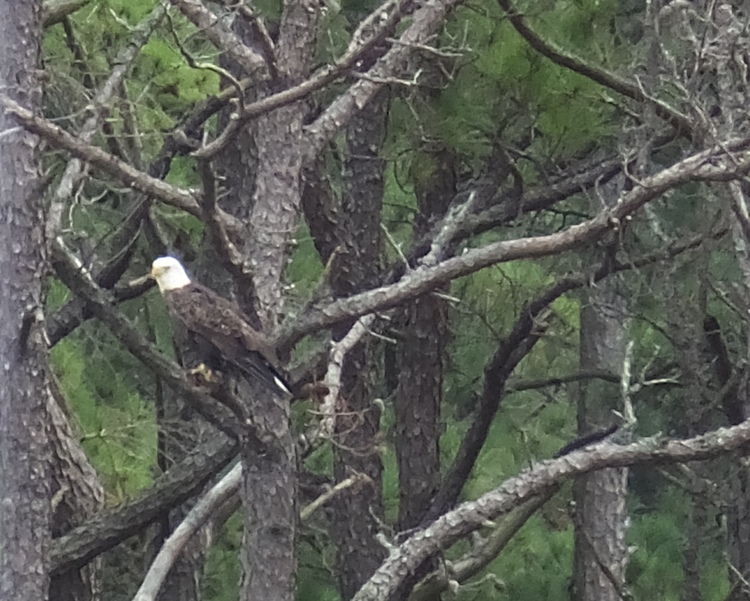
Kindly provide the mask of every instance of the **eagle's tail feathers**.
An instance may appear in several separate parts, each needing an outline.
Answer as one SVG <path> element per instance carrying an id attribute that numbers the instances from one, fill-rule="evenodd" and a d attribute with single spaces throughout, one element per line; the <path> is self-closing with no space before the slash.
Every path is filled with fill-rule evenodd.
<path id="1" fill-rule="evenodd" d="M 267 361 L 261 355 L 254 353 L 250 353 L 234 361 L 240 370 L 248 376 L 254 379 L 259 380 L 267 386 L 277 392 L 280 391 L 285 394 L 291 394 L 290 388 L 281 374 Z"/>

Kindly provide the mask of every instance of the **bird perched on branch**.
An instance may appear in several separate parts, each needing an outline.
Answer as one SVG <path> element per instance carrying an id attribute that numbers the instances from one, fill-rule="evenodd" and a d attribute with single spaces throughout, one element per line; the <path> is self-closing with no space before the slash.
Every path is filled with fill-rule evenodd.
<path id="1" fill-rule="evenodd" d="M 150 275 L 155 280 L 164 299 L 171 317 L 187 330 L 190 343 L 194 345 L 203 363 L 193 372 L 206 373 L 207 366 L 232 364 L 247 376 L 259 381 L 277 393 L 290 394 L 290 389 L 277 366 L 276 354 L 262 333 L 252 327 L 236 304 L 222 297 L 209 288 L 191 281 L 183 265 L 175 258 L 166 256 L 158 258 L 153 262 Z"/>

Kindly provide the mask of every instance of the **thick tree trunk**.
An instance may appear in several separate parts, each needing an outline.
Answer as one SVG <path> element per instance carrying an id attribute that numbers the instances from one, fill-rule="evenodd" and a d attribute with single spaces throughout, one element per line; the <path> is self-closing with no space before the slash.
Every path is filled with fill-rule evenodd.
<path id="1" fill-rule="evenodd" d="M 446 302 L 431 293 L 411 301 L 399 314 L 400 343 L 395 351 L 394 368 L 397 372 L 398 384 L 394 400 L 396 424 L 396 437 L 395 442 L 399 482 L 399 507 L 398 530 L 403 531 L 417 527 L 424 519 L 440 483 L 440 465 L 439 444 L 441 431 L 440 416 L 443 394 L 443 372 L 448 331 Z M 419 240 L 439 217 L 443 216 L 455 194 L 455 178 L 451 155 L 447 152 L 423 157 L 429 167 L 419 174 L 415 191 L 419 208 L 415 221 L 413 239 Z M 407 599 L 416 583 L 435 567 L 434 560 L 425 563 L 408 578 L 395 594 L 393 599 Z M 445 291 L 448 286 L 442 286 L 439 290 Z"/>
<path id="2" fill-rule="evenodd" d="M 290 407 L 288 399 L 274 396 L 264 386 L 251 382 L 243 382 L 240 389 L 248 415 L 252 415 L 256 426 L 262 434 L 265 443 L 260 450 L 247 442 L 242 448 L 243 480 L 241 491 L 244 508 L 245 533 L 243 543 L 242 558 L 245 571 L 240 601 L 293 601 L 296 597 L 296 558 L 295 549 L 297 534 L 297 478 L 296 449 L 289 425 Z"/>
<path id="3" fill-rule="evenodd" d="M 398 385 L 394 402 L 396 417 L 396 451 L 399 473 L 399 531 L 416 527 L 424 517 L 440 482 L 439 442 L 440 436 L 440 409 L 442 401 L 443 363 L 448 334 L 445 302 L 432 293 L 411 301 L 401 314 L 401 342 L 396 351 L 395 367 L 398 371 Z M 416 189 L 419 213 L 415 219 L 414 239 L 418 240 L 428 231 L 434 221 L 444 214 L 455 194 L 455 179 L 451 156 L 447 152 L 425 157 L 431 167 Z"/>
<path id="4" fill-rule="evenodd" d="M 49 580 L 46 549 L 50 535 L 49 441 L 47 431 L 46 399 L 49 393 L 46 377 L 46 344 L 40 317 L 44 305 L 42 279 L 45 272 L 43 231 L 38 164 L 39 143 L 37 137 L 20 128 L 6 112 L 0 115 L 0 224 L 0 372 L 2 380 L 0 387 L 0 599 L 19 601 L 42 601 L 48 598 Z M 37 0 L 22 1 L 0 0 L 0 90 L 27 107 L 37 107 L 40 99 L 40 87 L 37 79 L 41 30 L 41 2 Z"/>
<path id="5" fill-rule="evenodd" d="M 351 489 L 334 500 L 333 536 L 338 548 L 340 589 L 343 599 L 350 599 L 385 558 L 385 550 L 375 538 L 379 527 L 375 516 L 382 517 L 382 462 L 378 452 L 380 411 L 373 402 L 375 397 L 375 374 L 382 354 L 379 344 L 371 338 L 367 338 L 348 352 L 343 366 L 340 396 L 345 414 L 337 419 L 334 476 L 337 482 L 349 477 L 352 471 L 365 474 L 370 478 L 371 484 L 358 490 Z M 346 167 L 338 236 L 341 252 L 334 261 L 332 269 L 332 287 L 335 296 L 346 296 L 373 282 L 379 271 L 380 243 L 380 215 L 382 206 L 384 164 L 380 158 L 389 101 L 387 92 L 382 92 L 369 104 L 369 110 L 354 117 L 346 133 L 350 154 Z M 349 330 L 350 323 L 334 328 L 333 337 L 339 340 Z"/>
<path id="6" fill-rule="evenodd" d="M 570 597 L 575 601 L 620 601 L 625 579 L 627 552 L 625 537 L 627 516 L 625 502 L 627 487 L 627 468 L 619 468 L 598 471 L 577 479 L 574 486 L 575 510 L 575 539 L 574 570 Z M 582 370 L 606 370 L 613 373 L 621 373 L 626 352 L 627 338 L 625 303 L 619 291 L 608 281 L 588 290 L 581 313 L 580 366 Z M 620 409 L 613 400 L 620 399 L 613 385 L 591 380 L 581 385 L 578 407 L 579 434 L 584 435 L 610 425 L 614 417 L 611 410 Z"/>

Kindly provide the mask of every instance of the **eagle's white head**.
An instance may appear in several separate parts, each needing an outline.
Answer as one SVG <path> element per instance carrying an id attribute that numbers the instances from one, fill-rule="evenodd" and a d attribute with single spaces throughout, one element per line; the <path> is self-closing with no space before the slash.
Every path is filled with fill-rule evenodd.
<path id="1" fill-rule="evenodd" d="M 155 279 L 159 288 L 162 293 L 168 291 L 179 289 L 189 285 L 191 281 L 187 274 L 185 269 L 181 263 L 176 259 L 165 255 L 154 260 L 151 270 L 151 277 Z"/>

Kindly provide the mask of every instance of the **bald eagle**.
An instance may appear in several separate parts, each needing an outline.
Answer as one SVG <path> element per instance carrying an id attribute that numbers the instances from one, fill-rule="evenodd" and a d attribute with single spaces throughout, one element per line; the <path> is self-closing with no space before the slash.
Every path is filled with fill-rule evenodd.
<path id="1" fill-rule="evenodd" d="M 253 329 L 236 304 L 222 297 L 210 289 L 191 281 L 185 269 L 176 258 L 165 256 L 153 261 L 150 275 L 157 284 L 172 318 L 184 326 L 195 344 L 202 359 L 208 365 L 223 365 L 227 362 L 235 366 L 246 375 L 259 381 L 277 393 L 290 394 L 289 388 L 276 365 L 277 361 L 275 353 L 261 332 Z"/>

